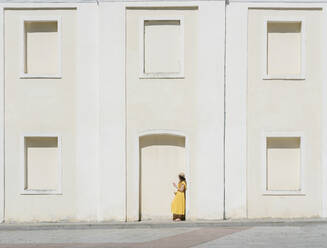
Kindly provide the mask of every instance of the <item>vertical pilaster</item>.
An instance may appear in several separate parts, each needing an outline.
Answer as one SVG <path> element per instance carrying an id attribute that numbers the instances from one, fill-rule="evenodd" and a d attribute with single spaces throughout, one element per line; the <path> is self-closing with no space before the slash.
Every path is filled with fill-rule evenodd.
<path id="1" fill-rule="evenodd" d="M 99 109 L 98 66 L 98 8 L 95 2 L 91 4 L 82 4 L 78 7 L 77 12 L 77 67 L 76 118 L 76 193 L 77 219 L 84 220 L 97 220 L 99 217 L 99 197 L 100 193 L 99 182 L 99 165 L 98 161 L 99 139 Z"/>
<path id="2" fill-rule="evenodd" d="M 4 61 L 4 8 L 0 6 L 0 49 L 0 76 L 1 74 L 0 81 L 0 222 L 3 222 L 5 219 L 5 167 L 4 158 L 5 154 L 4 149 L 4 136 L 5 132 L 4 121 L 4 114 L 5 114 L 4 110 L 5 90 L 5 84 Z"/>
<path id="3" fill-rule="evenodd" d="M 327 71 L 324 68 L 323 70 L 322 94 L 322 136 L 321 134 L 322 140 L 321 139 L 322 148 L 321 153 L 322 155 L 322 163 L 321 161 L 322 169 L 322 206 L 321 217 L 327 217 Z M 327 44 L 327 30 L 323 24 L 322 27 L 322 40 L 323 38 L 322 44 Z M 326 6 L 323 9 L 322 19 L 323 17 L 322 23 L 327 23 Z M 322 67 L 327 69 L 327 57 L 322 55 Z M 323 49 L 322 54 L 327 54 L 327 46 L 323 45 L 322 48 Z"/>
<path id="4" fill-rule="evenodd" d="M 227 7 L 226 16 L 227 14 L 226 35 L 226 108 L 225 159 L 225 188 L 226 200 L 225 204 L 226 218 L 246 218 L 247 189 L 246 178 L 247 154 L 247 122 L 246 118 L 247 114 L 247 5 L 231 2 Z"/>

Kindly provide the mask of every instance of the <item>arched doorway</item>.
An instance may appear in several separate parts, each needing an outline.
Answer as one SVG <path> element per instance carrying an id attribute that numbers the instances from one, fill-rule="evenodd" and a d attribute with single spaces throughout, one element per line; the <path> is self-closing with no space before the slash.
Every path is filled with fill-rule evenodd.
<path id="1" fill-rule="evenodd" d="M 139 137 L 139 151 L 140 181 L 139 218 L 140 220 L 153 219 L 167 219 L 171 217 L 170 208 L 171 202 L 174 196 L 175 189 L 173 188 L 172 183 L 178 181 L 177 174 L 182 171 L 186 172 L 186 151 L 185 147 L 186 141 L 184 136 L 168 134 L 152 134 Z"/>

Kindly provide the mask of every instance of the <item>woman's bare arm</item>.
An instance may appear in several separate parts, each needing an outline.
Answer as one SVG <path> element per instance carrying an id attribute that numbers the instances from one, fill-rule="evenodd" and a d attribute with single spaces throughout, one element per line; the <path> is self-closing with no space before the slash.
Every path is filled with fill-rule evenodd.
<path id="1" fill-rule="evenodd" d="M 185 188 L 184 184 L 182 184 L 181 187 L 178 188 L 178 191 L 183 192 L 184 192 Z"/>

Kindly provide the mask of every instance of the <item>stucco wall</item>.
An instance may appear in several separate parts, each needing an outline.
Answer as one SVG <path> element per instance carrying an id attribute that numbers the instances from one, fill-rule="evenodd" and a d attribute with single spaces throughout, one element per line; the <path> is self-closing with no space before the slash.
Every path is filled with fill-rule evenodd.
<path id="1" fill-rule="evenodd" d="M 202 106 L 197 100 L 203 99 L 198 94 L 198 90 L 208 83 L 198 75 L 199 71 L 198 57 L 202 50 L 198 42 L 198 29 L 201 24 L 199 18 L 198 8 L 191 7 L 183 9 L 127 9 L 127 59 L 126 76 L 127 125 L 127 219 L 132 220 L 138 219 L 139 194 L 138 189 L 139 182 L 138 140 L 143 132 L 149 133 L 172 132 L 176 132 L 184 135 L 188 141 L 186 155 L 186 173 L 188 181 L 187 202 L 188 218 L 221 218 L 218 211 L 222 206 L 218 204 L 217 198 L 219 187 L 213 186 L 219 183 L 219 176 L 223 176 L 217 170 L 221 166 L 223 157 L 218 157 L 207 162 L 210 170 L 214 170 L 216 177 L 211 179 L 209 190 L 213 197 L 205 197 L 197 190 L 203 187 L 204 182 L 200 176 L 202 169 L 204 170 L 201 153 L 204 146 L 209 149 L 220 149 L 216 142 L 223 142 L 223 137 L 219 135 L 219 129 L 213 128 L 211 132 L 217 133 L 218 140 L 212 140 L 208 137 L 200 137 L 203 123 L 202 117 L 198 110 Z M 140 45 L 140 19 L 145 18 L 183 18 L 184 30 L 183 44 L 184 56 L 184 78 L 166 78 L 144 79 L 139 77 Z M 212 95 L 216 98 L 218 94 L 224 94 L 221 88 Z M 218 112 L 217 116 L 221 121 L 224 113 Z M 216 85 L 222 87 L 223 81 L 215 81 Z M 201 142 L 201 138 L 209 141 L 207 145 Z M 166 204 L 167 199 L 161 198 L 162 204 Z M 163 185 L 160 187 L 169 187 L 169 185 Z M 222 100 L 219 104 L 222 108 Z M 212 106 L 207 109 L 211 111 Z"/>
<path id="2" fill-rule="evenodd" d="M 325 85 L 326 47 L 322 45 L 327 38 L 325 3 L 270 2 L 233 0 L 227 5 L 222 1 L 104 1 L 84 3 L 75 1 L 58 3 L 44 2 L 0 2 L 0 11 L 5 29 L 0 43 L 6 49 L 0 50 L 0 72 L 6 67 L 6 76 L 0 79 L 0 121 L 0 126 L 3 131 L 0 136 L 0 218 L 7 221 L 78 220 L 88 221 L 137 220 L 139 216 L 139 183 L 138 138 L 143 135 L 164 133 L 185 136 L 185 148 L 186 172 L 189 184 L 188 201 L 189 219 L 213 219 L 257 217 L 301 217 L 326 216 L 326 127 L 326 109 Z M 160 16 L 184 16 L 185 33 L 184 50 L 184 77 L 177 79 L 140 79 L 139 60 L 139 18 Z M 284 18 L 304 17 L 306 25 L 306 54 L 305 79 L 300 81 L 263 81 L 262 19 L 266 16 L 273 16 L 277 13 Z M 20 59 L 19 30 L 15 28 L 20 22 L 20 14 L 35 16 L 61 16 L 63 25 L 63 78 L 46 80 L 34 79 L 19 80 L 21 66 Z M 63 181 L 62 195 L 20 195 L 22 171 L 19 139 L 24 133 L 43 135 L 57 134 L 62 137 Z M 294 135 L 303 137 L 302 151 L 305 171 L 302 179 L 306 190 L 295 196 L 263 196 L 263 134 L 273 135 Z M 293 211 L 298 203 L 304 206 Z M 166 162 L 160 161 L 161 170 Z M 27 205 L 24 209 L 14 206 Z M 44 104 L 39 104 L 39 97 Z"/>
<path id="3" fill-rule="evenodd" d="M 5 95 L 5 169 L 5 217 L 7 221 L 36 221 L 67 219 L 73 219 L 76 211 L 75 204 L 76 195 L 75 186 L 75 114 L 76 71 L 75 67 L 76 55 L 75 49 L 76 17 L 74 10 L 5 10 Z M 51 16 L 61 16 L 62 31 L 61 50 L 57 54 L 62 70 L 62 77 L 56 78 L 21 78 L 21 70 L 23 39 L 21 33 L 22 18 L 35 17 L 39 18 Z M 62 187 L 62 193 L 50 195 L 24 193 L 24 143 L 22 143 L 24 136 L 58 136 L 61 140 L 61 152 L 60 157 L 62 169 L 61 177 L 58 182 Z M 47 176 L 40 173 L 39 177 Z"/>
<path id="4" fill-rule="evenodd" d="M 247 136 L 248 162 L 247 167 L 248 182 L 247 186 L 248 198 L 248 217 L 309 217 L 318 216 L 321 208 L 321 166 L 320 162 L 321 152 L 321 90 L 322 84 L 321 67 L 314 65 L 316 61 L 321 61 L 321 10 L 262 10 L 250 10 L 248 22 L 248 53 L 252 55 L 248 57 L 248 86 L 247 125 L 248 131 Z M 302 55 L 301 49 L 297 51 L 306 68 L 302 79 L 288 79 L 288 75 L 280 79 L 265 79 L 265 65 L 264 60 L 267 47 L 264 32 L 265 20 L 286 20 L 286 26 L 288 21 L 301 20 L 304 27 L 302 31 L 305 41 L 300 45 L 304 46 Z M 272 158 L 271 149 L 266 152 L 269 157 L 265 160 L 266 147 L 265 138 L 271 136 L 284 137 L 293 136 L 301 138 L 301 162 L 291 172 L 290 168 L 295 158 L 277 171 L 282 175 L 286 173 L 290 173 L 288 179 L 290 184 L 292 179 L 300 181 L 299 190 L 294 190 L 291 185 L 286 186 L 283 191 L 275 194 L 274 190 L 267 192 L 269 184 L 265 185 L 265 178 L 269 179 L 270 175 L 266 174 L 264 169 L 267 165 L 267 173 L 276 173 L 269 170 L 269 163 L 274 163 L 269 159 Z M 283 184 L 283 177 L 276 177 L 275 188 Z M 281 49 L 275 52 L 280 52 L 279 56 L 284 56 L 283 47 L 288 45 L 283 42 Z M 282 30 L 279 34 L 288 37 L 292 34 Z M 291 151 L 286 154 L 280 153 L 278 159 L 282 156 L 286 159 L 285 155 L 289 155 Z M 284 69 L 278 69 L 282 64 L 275 66 L 276 70 L 284 71 Z M 300 63 L 297 61 L 291 62 L 285 58 L 286 63 Z M 296 176 L 298 168 L 301 172 Z M 268 62 L 274 63 L 274 61 L 267 59 Z"/>

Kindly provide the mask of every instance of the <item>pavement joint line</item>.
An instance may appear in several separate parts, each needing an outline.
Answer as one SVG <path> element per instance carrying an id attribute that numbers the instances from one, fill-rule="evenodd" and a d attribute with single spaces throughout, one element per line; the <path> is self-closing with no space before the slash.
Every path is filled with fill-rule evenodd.
<path id="1" fill-rule="evenodd" d="M 327 224 L 327 219 L 318 218 L 320 219 L 277 219 L 239 220 L 197 221 L 188 221 L 175 223 L 173 222 L 144 221 L 136 222 L 75 222 L 51 222 L 29 223 L 4 223 L 0 224 L 0 231 L 39 230 L 55 230 L 64 229 L 71 230 L 94 229 L 135 229 L 168 228 L 190 228 L 221 227 L 235 227 L 270 226 L 301 226 L 306 225 Z"/>
<path id="2" fill-rule="evenodd" d="M 78 242 L 42 243 L 44 242 L 36 243 L 4 243 L 0 244 L 0 248 L 78 248 L 76 247 L 83 248 L 151 248 L 189 248 L 207 243 L 211 241 L 219 239 L 223 237 L 249 229 L 249 227 L 235 227 L 231 228 L 217 227 L 212 227 L 210 228 L 201 228 L 185 232 L 157 238 L 152 240 L 127 242 L 94 242 L 90 243 Z"/>

